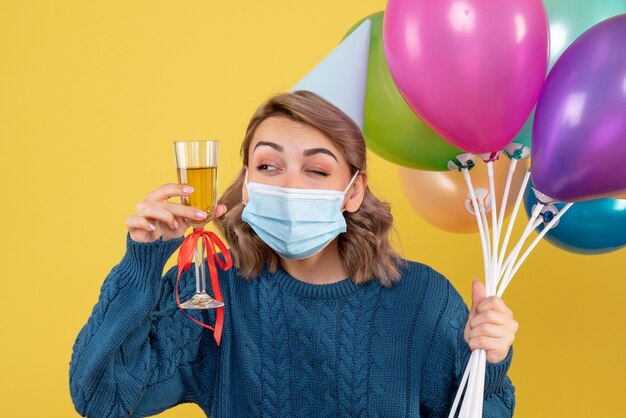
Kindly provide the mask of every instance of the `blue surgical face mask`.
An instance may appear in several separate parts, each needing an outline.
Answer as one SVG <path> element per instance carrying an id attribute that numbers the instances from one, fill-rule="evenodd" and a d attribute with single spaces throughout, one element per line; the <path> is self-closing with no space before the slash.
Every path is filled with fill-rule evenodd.
<path id="1" fill-rule="evenodd" d="M 322 189 L 303 189 L 287 188 L 246 181 L 248 172 L 246 168 L 246 176 L 244 182 L 248 191 L 248 201 L 242 213 L 242 220 L 248 223 L 260 238 L 278 254 L 282 257 L 288 259 L 302 259 L 307 258 L 319 252 L 329 244 L 339 234 L 347 230 L 342 208 L 345 195 L 359 173 L 355 173 L 345 190 L 341 191 Z"/>

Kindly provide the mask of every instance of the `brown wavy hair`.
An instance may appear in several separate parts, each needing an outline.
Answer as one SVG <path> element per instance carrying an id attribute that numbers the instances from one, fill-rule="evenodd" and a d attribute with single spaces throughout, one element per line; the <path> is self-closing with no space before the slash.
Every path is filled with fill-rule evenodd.
<path id="1" fill-rule="evenodd" d="M 220 198 L 219 203 L 226 205 L 228 211 L 214 222 L 216 226 L 228 243 L 239 275 L 249 280 L 258 276 L 265 265 L 274 273 L 280 265 L 279 256 L 261 240 L 249 225 L 241 219 L 244 206 L 242 202 L 242 187 L 248 162 L 248 150 L 255 132 L 262 121 L 273 116 L 283 116 L 308 125 L 322 132 L 340 151 L 349 164 L 352 176 L 359 170 L 366 171 L 366 147 L 363 135 L 357 124 L 340 109 L 314 93 L 304 90 L 291 93 L 281 93 L 268 98 L 256 111 L 249 122 L 241 148 L 243 166 L 237 177 Z M 377 278 L 383 286 L 390 286 L 400 278 L 400 265 L 402 258 L 395 252 L 389 240 L 389 233 L 393 228 L 393 218 L 388 203 L 382 202 L 366 187 L 364 198 L 360 207 L 354 212 L 344 212 L 348 231 L 338 236 L 338 247 L 344 267 L 355 284 L 361 284 Z"/>

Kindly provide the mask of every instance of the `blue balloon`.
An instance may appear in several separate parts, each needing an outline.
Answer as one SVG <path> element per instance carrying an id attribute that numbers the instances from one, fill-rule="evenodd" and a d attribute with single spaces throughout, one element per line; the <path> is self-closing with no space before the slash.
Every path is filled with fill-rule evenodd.
<path id="1" fill-rule="evenodd" d="M 626 246 L 626 199 L 603 198 L 575 203 L 560 219 L 556 227 L 549 231 L 544 238 L 552 244 L 567 251 L 580 254 L 601 254 L 611 252 Z M 531 188 L 533 183 L 530 180 L 524 195 L 524 200 L 527 217 L 530 218 L 533 206 L 538 202 Z M 555 202 L 554 206 L 559 210 L 566 204 Z M 542 231 L 545 223 L 539 226 L 538 230 Z"/>

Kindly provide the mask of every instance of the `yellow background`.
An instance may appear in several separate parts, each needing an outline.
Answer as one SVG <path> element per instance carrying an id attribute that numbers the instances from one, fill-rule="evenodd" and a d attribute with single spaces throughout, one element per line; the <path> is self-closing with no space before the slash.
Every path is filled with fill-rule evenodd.
<path id="1" fill-rule="evenodd" d="M 221 139 L 220 193 L 232 179 L 240 164 L 238 152 L 247 122 L 256 107 L 271 93 L 287 90 L 329 53 L 355 21 L 386 6 L 383 0 L 266 1 L 1 1 L 0 6 L 0 179 L 2 200 L 0 334 L 0 417 L 76 417 L 68 390 L 68 365 L 74 340 L 96 301 L 102 281 L 124 254 L 126 229 L 124 222 L 147 193 L 163 183 L 176 181 L 172 140 L 212 138 Z M 624 252 L 588 257 L 566 253 L 544 242 L 532 255 L 504 295 L 520 324 L 510 375 L 517 389 L 517 417 L 615 417 L 621 415 L 626 359 L 626 317 L 622 306 L 626 296 Z M 459 236 L 434 229 L 416 216 L 402 195 L 395 166 L 369 154 L 371 187 L 377 195 L 391 203 L 406 258 L 422 261 L 446 274 L 469 303 L 471 278 L 481 276 L 482 263 L 477 235 Z M 203 416 L 195 405 L 183 405 L 161 414 L 168 417 Z M 522 219 L 515 228 L 519 237 Z"/>

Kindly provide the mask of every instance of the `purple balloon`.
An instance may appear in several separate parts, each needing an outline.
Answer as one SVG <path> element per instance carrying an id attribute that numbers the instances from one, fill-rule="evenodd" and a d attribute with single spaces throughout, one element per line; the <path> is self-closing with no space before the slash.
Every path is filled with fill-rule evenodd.
<path id="1" fill-rule="evenodd" d="M 558 201 L 571 202 L 609 197 L 626 192 L 626 13 L 598 23 L 579 37 L 561 56 L 549 74 L 539 97 L 533 126 L 531 170 L 534 188 Z"/>

